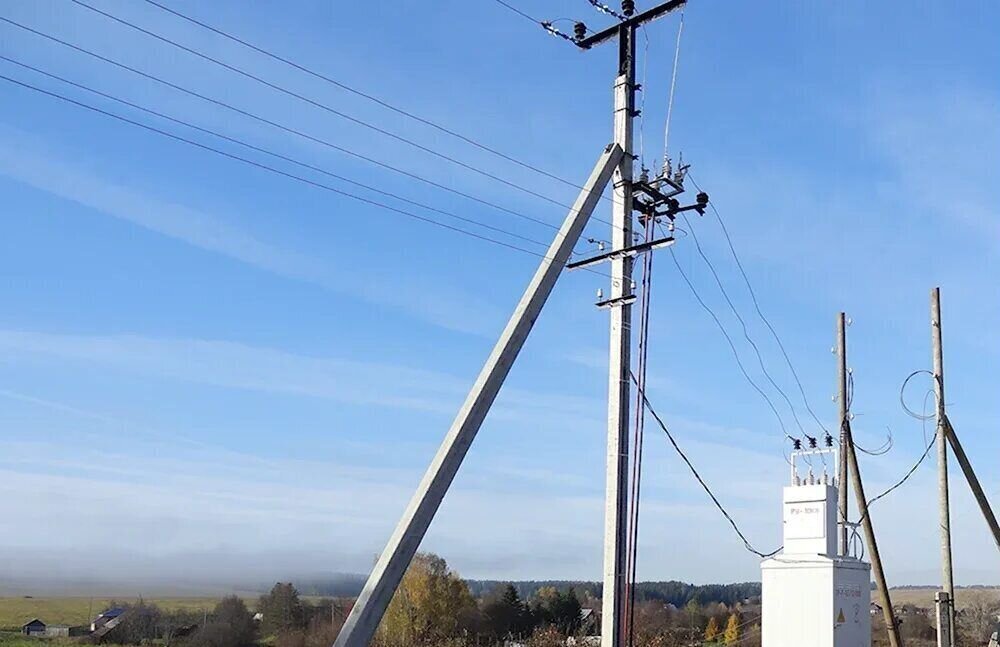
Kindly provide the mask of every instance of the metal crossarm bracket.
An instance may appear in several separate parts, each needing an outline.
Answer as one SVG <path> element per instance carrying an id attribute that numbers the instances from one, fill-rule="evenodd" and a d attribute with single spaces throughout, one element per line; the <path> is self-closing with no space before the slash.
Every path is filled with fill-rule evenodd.
<path id="1" fill-rule="evenodd" d="M 622 22 L 586 38 L 575 41 L 579 48 L 588 49 L 618 36 L 620 28 L 633 28 L 660 18 L 685 5 L 687 0 L 672 0 L 640 13 Z"/>
<path id="2" fill-rule="evenodd" d="M 622 258 L 634 257 L 640 254 L 672 245 L 676 240 L 672 237 L 665 237 L 658 239 L 642 243 L 620 250 L 614 250 L 583 260 L 568 264 L 567 269 L 572 270 L 586 268 L 604 262 L 621 259 Z"/>

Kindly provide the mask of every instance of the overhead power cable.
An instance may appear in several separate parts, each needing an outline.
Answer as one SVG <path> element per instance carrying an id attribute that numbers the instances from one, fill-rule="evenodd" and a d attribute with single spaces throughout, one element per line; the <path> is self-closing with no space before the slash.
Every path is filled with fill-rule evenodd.
<path id="1" fill-rule="evenodd" d="M 15 21 L 0 15 L 1 21 L 55 43 L 141 77 L 264 124 L 387 170 L 472 201 L 519 218 L 541 225 L 553 230 L 558 230 L 558 226 L 546 221 L 514 210 L 440 183 L 420 175 L 386 163 L 339 145 L 329 140 L 311 135 L 296 128 L 275 121 L 190 89 L 80 46 Z"/>
<path id="2" fill-rule="evenodd" d="M 881 493 L 868 501 L 867 505 L 869 515 L 872 504 L 884 498 L 907 482 L 924 462 L 936 443 L 937 435 L 939 431 L 936 426 L 935 431 L 922 454 L 915 463 L 898 481 Z M 905 412 L 912 417 L 916 418 L 924 426 L 928 420 L 934 418 L 933 414 L 927 415 L 927 398 L 936 394 L 934 390 L 928 390 L 924 400 L 923 414 L 917 414 L 908 408 L 905 401 L 905 390 L 911 379 L 918 375 L 926 373 L 936 378 L 932 372 L 925 370 L 919 370 L 913 372 L 905 378 L 900 388 L 900 403 Z M 944 420 L 945 425 L 951 425 L 946 416 Z M 859 523 L 865 519 L 863 515 Z M 926 440 L 926 432 L 923 436 Z"/>
<path id="3" fill-rule="evenodd" d="M 813 439 L 810 435 L 806 433 L 799 419 L 795 408 L 787 394 L 775 381 L 766 366 L 759 348 L 751 336 L 746 322 L 739 312 L 729 295 L 714 265 L 708 257 L 700 243 L 698 236 L 685 214 L 681 214 L 684 221 L 690 230 L 697 252 L 709 269 L 729 308 L 740 323 L 744 337 L 754 351 L 760 368 L 766 379 L 785 401 L 796 425 L 800 432 L 808 438 Z"/>
<path id="4" fill-rule="evenodd" d="M 675 440 L 674 436 L 652 406 L 644 392 L 640 388 L 639 392 L 645 407 L 653 417 L 667 437 L 674 449 L 688 467 L 692 474 L 711 499 L 714 504 L 729 523 L 748 551 L 764 559 L 774 556 L 781 551 L 782 547 L 768 553 L 764 553 L 756 549 L 746 537 L 730 514 L 721 503 Z M 635 375 L 632 376 L 633 383 L 637 383 Z"/>
<path id="5" fill-rule="evenodd" d="M 33 91 L 140 128 L 248 165 L 290 179 L 382 209 L 476 239 L 543 259 L 554 260 L 546 255 L 509 243 L 435 220 L 434 219 L 351 193 L 326 184 L 273 167 L 251 159 L 234 154 L 134 120 L 71 98 L 1 74 L 0 79 Z M 588 268 L 582 268 L 594 273 L 609 277 L 611 276 Z"/>
<path id="6" fill-rule="evenodd" d="M 670 253 L 676 268 L 685 283 L 701 307 L 711 317 L 726 340 L 735 359 L 738 367 L 745 380 L 758 394 L 765 402 L 776 418 L 783 434 L 790 440 L 797 440 L 789 434 L 781 417 L 771 398 L 765 392 L 751 377 L 743 364 L 735 345 L 731 337 L 719 318 L 711 308 L 706 304 L 681 266 L 672 248 L 669 248 Z"/>
<path id="7" fill-rule="evenodd" d="M 0 54 L 0 59 L 66 84 L 151 115 L 244 147 L 322 174 L 369 191 L 467 223 L 547 248 L 549 243 L 521 235 L 514 232 L 423 203 L 359 182 L 312 164 L 278 153 L 263 148 L 239 139 L 197 125 L 148 108 L 106 93 L 85 85 Z"/>
<path id="8" fill-rule="evenodd" d="M 326 104 L 269 81 L 264 78 L 173 40 L 80 0 L 69 0 L 75 4 L 148 36 L 263 85 L 276 91 L 313 106 L 365 128 L 383 135 L 450 163 L 517 190 L 555 205 L 567 208 L 572 206 L 473 165 L 419 143 L 413 140 L 385 129 L 336 109 Z"/>
<path id="9" fill-rule="evenodd" d="M 799 376 L 781 339 L 774 327 L 762 311 L 753 286 L 736 250 L 727 227 L 713 200 L 708 205 L 718 221 L 726 239 L 729 248 L 751 297 L 756 313 L 771 333 L 783 356 L 797 386 L 807 410 L 813 419 L 825 433 L 829 434 L 828 430 L 816 414 L 811 406 Z M 693 183 L 697 190 L 701 191 L 700 187 L 689 171 L 686 177 Z"/>
<path id="10" fill-rule="evenodd" d="M 144 0 L 145 2 L 186 21 L 192 23 L 261 54 L 372 102 L 384 108 L 453 137 L 491 154 L 536 173 L 578 189 L 584 189 L 581 185 L 540 168 L 482 143 L 471 137 L 407 110 L 394 105 L 383 99 L 358 89 L 279 54 L 273 52 L 217 27 L 195 18 L 155 0 Z M 535 22 L 526 14 L 506 3 L 500 2 L 510 9 Z"/>

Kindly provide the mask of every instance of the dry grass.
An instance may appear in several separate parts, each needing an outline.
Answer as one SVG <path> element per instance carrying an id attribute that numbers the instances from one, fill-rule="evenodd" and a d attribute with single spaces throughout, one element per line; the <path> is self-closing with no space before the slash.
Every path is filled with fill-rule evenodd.
<path id="1" fill-rule="evenodd" d="M 934 609 L 934 595 L 938 589 L 932 588 L 922 588 L 918 589 L 891 589 L 891 596 L 894 607 L 906 604 L 911 604 L 918 607 Z M 961 609 L 968 605 L 979 596 L 988 595 L 1000 600 L 1000 588 L 956 588 L 956 608 Z M 872 599 L 877 601 L 877 595 L 873 593 Z"/>

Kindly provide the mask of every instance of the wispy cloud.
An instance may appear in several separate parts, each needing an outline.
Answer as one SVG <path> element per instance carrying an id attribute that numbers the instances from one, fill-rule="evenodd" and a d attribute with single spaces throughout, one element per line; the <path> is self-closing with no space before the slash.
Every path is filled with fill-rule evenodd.
<path id="1" fill-rule="evenodd" d="M 209 252 L 219 254 L 256 268 L 291 279 L 311 283 L 375 305 L 387 307 L 440 327 L 466 333 L 482 334 L 493 329 L 502 318 L 503 311 L 478 295 L 457 293 L 438 285 L 433 299 L 426 298 L 430 287 L 416 279 L 398 275 L 382 276 L 371 265 L 361 272 L 346 264 L 337 266 L 294 250 L 267 242 L 243 227 L 216 215 L 130 187 L 85 169 L 79 162 L 40 144 L 27 135 L 11 128 L 3 128 L 0 146 L 0 174 L 39 190 Z"/>

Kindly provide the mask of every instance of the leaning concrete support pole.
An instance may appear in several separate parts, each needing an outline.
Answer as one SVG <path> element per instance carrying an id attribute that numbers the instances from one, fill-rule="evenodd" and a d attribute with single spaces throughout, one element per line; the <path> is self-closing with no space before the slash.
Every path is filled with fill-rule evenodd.
<path id="1" fill-rule="evenodd" d="M 982 487 L 960 442 L 947 416 L 944 417 L 944 426 L 948 440 L 964 473 L 999 550 L 1000 548 L 1000 527 Z"/>
<path id="2" fill-rule="evenodd" d="M 861 518 L 866 541 L 871 559 L 872 569 L 881 598 L 883 614 L 891 647 L 902 647 L 902 642 L 889 591 L 866 500 L 849 422 L 845 422 L 847 445 L 840 449 L 847 453 L 852 484 L 856 497 L 856 501 Z"/>
<path id="3" fill-rule="evenodd" d="M 583 230 L 623 154 L 621 146 L 612 143 L 602 155 L 548 250 L 472 388 L 359 596 L 335 642 L 335 647 L 363 647 L 368 645 L 385 611 L 473 441 Z"/>

